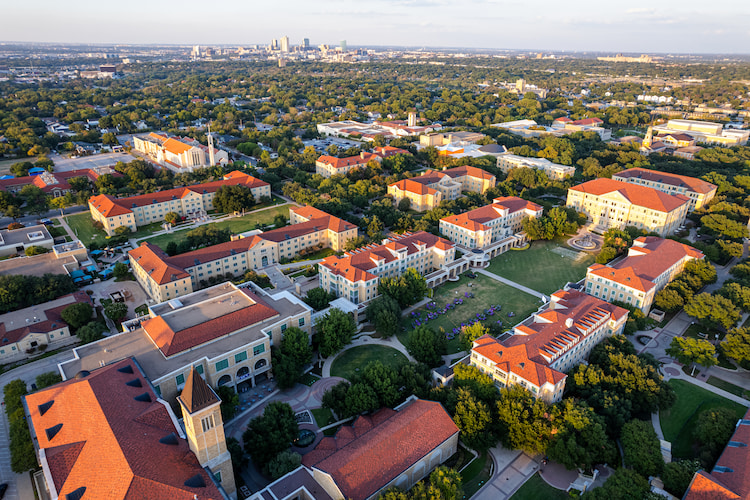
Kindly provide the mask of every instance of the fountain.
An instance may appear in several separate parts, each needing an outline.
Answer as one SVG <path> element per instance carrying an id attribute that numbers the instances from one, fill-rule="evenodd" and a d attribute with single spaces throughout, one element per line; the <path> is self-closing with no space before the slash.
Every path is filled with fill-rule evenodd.
<path id="1" fill-rule="evenodd" d="M 582 238 L 574 238 L 571 242 L 572 246 L 574 246 L 583 250 L 591 250 L 596 249 L 597 245 L 596 241 L 592 238 L 590 234 L 585 234 Z"/>

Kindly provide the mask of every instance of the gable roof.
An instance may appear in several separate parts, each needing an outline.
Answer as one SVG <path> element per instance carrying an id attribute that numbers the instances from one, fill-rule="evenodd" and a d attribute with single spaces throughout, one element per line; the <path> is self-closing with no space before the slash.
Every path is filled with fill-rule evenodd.
<path id="1" fill-rule="evenodd" d="M 421 183 L 417 178 L 412 178 L 408 179 L 403 179 L 388 186 L 393 187 L 401 191 L 409 192 L 420 195 L 435 195 L 439 192 L 436 189 L 429 187 L 424 183 L 424 178 Z"/>
<path id="2" fill-rule="evenodd" d="M 85 487 L 84 499 L 103 498 L 119 499 L 158 498 L 180 500 L 206 499 L 219 500 L 223 497 L 206 470 L 202 467 L 177 428 L 168 406 L 159 401 L 150 384 L 131 357 L 85 375 L 81 375 L 24 397 L 33 438 L 43 452 L 59 499 Z M 186 486 L 185 482 L 196 475 L 201 477 L 206 486 L 199 488 Z M 173 444 L 161 443 L 161 439 L 174 434 Z"/>
<path id="3" fill-rule="evenodd" d="M 143 268 L 150 278 L 160 285 L 185 278 L 189 278 L 189 274 L 182 268 L 169 262 L 168 255 L 157 246 L 147 242 L 143 242 L 139 247 L 128 252 L 130 258 Z"/>
<path id="4" fill-rule="evenodd" d="M 626 181 L 634 178 L 643 179 L 648 181 L 661 183 L 673 186 L 684 187 L 689 191 L 704 194 L 709 193 L 717 189 L 717 186 L 701 179 L 692 177 L 641 168 L 631 168 L 617 173 L 613 175 L 613 179 Z"/>
<path id="5" fill-rule="evenodd" d="M 371 415 L 358 417 L 351 427 L 342 427 L 334 438 L 326 438 L 317 445 L 314 450 L 303 456 L 303 465 L 329 473 L 344 496 L 353 500 L 365 500 L 394 480 L 402 473 L 460 431 L 440 403 L 423 400 L 416 400 L 399 411 L 384 408 Z"/>
<path id="6" fill-rule="evenodd" d="M 492 204 L 488 205 L 460 214 L 443 217 L 440 221 L 473 231 L 486 230 L 491 229 L 486 224 L 503 216 L 501 211 L 507 209 L 509 213 L 509 215 L 519 211 L 530 211 L 536 213 L 543 210 L 543 207 L 535 203 L 516 197 L 500 197 L 494 199 Z"/>
<path id="7" fill-rule="evenodd" d="M 0 316 L 0 347 L 21 341 L 25 337 L 34 333 L 47 333 L 68 326 L 61 316 L 62 311 L 71 305 L 78 303 L 87 303 L 93 306 L 90 296 L 81 290 L 65 295 L 49 302 L 4 314 Z M 36 322 L 28 322 L 33 317 Z M 17 318 L 26 319 L 25 323 Z"/>
<path id="8" fill-rule="evenodd" d="M 348 167 L 366 165 L 369 160 L 376 159 L 380 160 L 379 156 L 371 153 L 363 152 L 360 155 L 342 158 L 339 158 L 327 155 L 321 156 L 315 161 L 324 164 L 336 169 L 340 169 Z"/>
<path id="9" fill-rule="evenodd" d="M 689 198 L 679 194 L 675 195 L 671 195 L 650 187 L 630 183 L 606 178 L 599 178 L 570 188 L 569 190 L 581 192 L 597 196 L 601 196 L 611 193 L 618 193 L 634 205 L 644 207 L 655 211 L 664 212 L 670 212 L 680 207 L 689 203 Z"/>

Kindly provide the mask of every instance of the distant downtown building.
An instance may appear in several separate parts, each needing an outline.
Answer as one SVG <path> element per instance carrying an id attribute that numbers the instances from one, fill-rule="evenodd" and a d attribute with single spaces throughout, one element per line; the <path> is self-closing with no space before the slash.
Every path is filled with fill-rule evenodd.
<path id="1" fill-rule="evenodd" d="M 689 198 L 681 194 L 671 195 L 650 187 L 604 178 L 600 178 L 569 188 L 567 199 L 567 206 L 585 214 L 592 223 L 592 230 L 603 232 L 611 228 L 621 229 L 628 225 L 664 236 L 671 235 L 684 222 L 690 202 Z"/>
<path id="2" fill-rule="evenodd" d="M 440 233 L 455 243 L 469 249 L 485 249 L 498 242 L 523 231 L 522 222 L 526 217 L 539 218 L 543 213 L 543 207 L 532 202 L 516 197 L 500 197 L 494 199 L 492 204 L 488 205 L 457 215 L 446 216 L 439 221 Z"/>
<path id="3" fill-rule="evenodd" d="M 165 134 L 151 133 L 142 136 L 133 136 L 133 146 L 135 150 L 147 155 L 163 166 L 177 173 L 184 172 L 190 172 L 197 168 L 212 166 L 210 161 L 213 157 L 214 164 L 223 165 L 227 164 L 229 160 L 227 152 L 214 148 L 211 140 L 208 147 L 193 139 L 181 137 L 171 137 Z M 213 150 L 213 155 L 210 150 Z"/>
<path id="4" fill-rule="evenodd" d="M 279 263 L 283 257 L 290 259 L 305 252 L 326 247 L 338 252 L 343 250 L 347 241 L 358 236 L 357 226 L 309 206 L 301 207 L 290 207 L 291 225 L 227 242 L 176 255 L 170 257 L 158 246 L 145 242 L 129 253 L 130 266 L 136 279 L 152 299 L 158 302 L 165 301 L 190 293 L 197 289 L 211 278 L 222 277 L 227 275 L 238 276 L 251 269 L 258 269 Z"/>
<path id="5" fill-rule="evenodd" d="M 237 170 L 225 175 L 222 180 L 172 189 L 141 195 L 123 198 L 100 194 L 89 199 L 89 206 L 92 218 L 96 221 L 101 222 L 106 233 L 111 236 L 118 227 L 124 226 L 134 231 L 141 226 L 162 221 L 167 213 L 174 212 L 183 217 L 200 216 L 213 209 L 213 199 L 216 193 L 222 186 L 239 185 L 249 188 L 256 202 L 265 197 L 271 198 L 271 189 L 269 184 Z"/>
<path id="6" fill-rule="evenodd" d="M 388 194 L 392 196 L 397 205 L 402 199 L 409 199 L 412 210 L 421 212 L 435 208 L 444 200 L 456 200 L 465 190 L 482 194 L 497 184 L 495 176 L 479 168 L 468 166 L 462 166 L 441 171 L 427 170 L 420 176 L 409 178 L 388 185 Z"/>
<path id="7" fill-rule="evenodd" d="M 585 292 L 609 302 L 618 301 L 636 307 L 648 315 L 656 293 L 666 287 L 684 268 L 686 263 L 691 260 L 704 258 L 703 253 L 694 248 L 669 239 L 654 237 L 640 237 L 635 240 L 626 257 L 611 265 L 593 264 L 586 271 Z"/>
<path id="8" fill-rule="evenodd" d="M 425 276 L 429 273 L 453 262 L 455 257 L 455 246 L 449 241 L 424 231 L 415 233 L 406 233 L 402 235 L 392 235 L 380 245 L 371 245 L 348 252 L 342 256 L 329 256 L 319 263 L 320 277 L 320 287 L 355 304 L 366 303 L 378 296 L 378 286 L 380 278 L 393 278 L 404 274 L 409 267 L 415 269 L 420 275 Z"/>
<path id="9" fill-rule="evenodd" d="M 690 199 L 688 211 L 692 211 L 706 206 L 714 197 L 717 190 L 717 186 L 701 179 L 686 176 L 640 168 L 631 168 L 617 173 L 612 176 L 614 180 L 647 186 L 669 194 L 678 194 L 686 196 Z"/>
<path id="10" fill-rule="evenodd" d="M 505 173 L 507 173 L 514 168 L 530 168 L 543 171 L 551 180 L 561 180 L 565 178 L 574 176 L 576 171 L 575 167 L 557 164 L 545 158 L 526 157 L 508 153 L 497 156 L 497 167 Z"/>
<path id="11" fill-rule="evenodd" d="M 481 337 L 473 342 L 469 363 L 491 377 L 499 388 L 520 385 L 530 391 L 535 397 L 550 403 L 561 401 L 566 381 L 566 373 L 587 359 L 592 348 L 606 337 L 622 333 L 629 311 L 576 290 L 565 291 L 559 290 L 551 295 L 549 305 L 513 328 L 511 336 L 502 342 L 488 335 Z"/>

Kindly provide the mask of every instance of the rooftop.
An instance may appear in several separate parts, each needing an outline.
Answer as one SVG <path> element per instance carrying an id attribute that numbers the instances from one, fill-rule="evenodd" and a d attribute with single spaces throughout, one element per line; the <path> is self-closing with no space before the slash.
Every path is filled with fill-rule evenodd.
<path id="1" fill-rule="evenodd" d="M 72 294 L 66 295 L 52 301 L 36 305 L 23 309 L 6 313 L 0 316 L 0 346 L 17 342 L 30 333 L 38 332 L 45 333 L 68 325 L 62 320 L 61 311 L 71 305 L 79 302 L 91 304 L 91 300 L 86 293 L 79 291 Z"/>
<path id="2" fill-rule="evenodd" d="M 717 189 L 717 186 L 701 179 L 692 177 L 641 168 L 632 168 L 617 173 L 612 177 L 618 180 L 634 178 L 643 179 L 647 181 L 656 182 L 679 187 L 684 187 L 693 192 L 705 194 Z"/>
<path id="3" fill-rule="evenodd" d="M 606 195 L 612 193 L 617 193 L 631 203 L 638 206 L 661 212 L 670 212 L 690 202 L 688 198 L 682 195 L 671 195 L 650 187 L 604 178 L 600 178 L 568 188 L 569 190 L 581 192 L 598 196 Z"/>

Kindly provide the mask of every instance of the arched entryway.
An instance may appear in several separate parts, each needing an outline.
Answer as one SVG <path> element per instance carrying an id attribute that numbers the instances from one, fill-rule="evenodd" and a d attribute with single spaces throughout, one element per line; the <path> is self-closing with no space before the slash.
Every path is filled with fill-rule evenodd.
<path id="1" fill-rule="evenodd" d="M 237 392 L 242 393 L 247 391 L 253 386 L 252 379 L 249 368 L 244 366 L 238 370 L 236 375 L 237 387 Z"/>
<path id="2" fill-rule="evenodd" d="M 256 371 L 266 366 L 267 364 L 267 360 L 265 359 L 259 359 L 255 364 L 254 368 Z"/>

